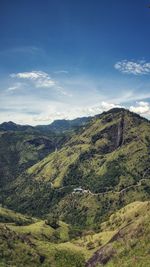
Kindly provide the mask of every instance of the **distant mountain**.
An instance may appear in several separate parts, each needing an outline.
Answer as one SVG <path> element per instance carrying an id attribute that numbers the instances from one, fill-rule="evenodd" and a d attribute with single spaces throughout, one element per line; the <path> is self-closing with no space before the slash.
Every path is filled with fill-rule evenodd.
<path id="1" fill-rule="evenodd" d="M 36 126 L 36 130 L 37 129 L 44 131 L 48 131 L 61 132 L 69 131 L 77 129 L 78 127 L 86 125 L 91 119 L 91 117 L 81 117 L 83 118 L 79 118 L 72 120 L 55 120 L 55 121 L 48 125 L 42 125 Z"/>
<path id="2" fill-rule="evenodd" d="M 60 120 L 56 120 L 51 123 L 52 124 L 44 125 L 33 126 L 27 125 L 23 125 L 17 124 L 11 121 L 0 124 L 0 131 L 28 131 L 26 130 L 33 131 L 41 131 L 46 133 L 51 131 L 52 132 L 58 132 L 56 133 L 62 132 L 76 130 L 78 127 L 86 125 L 91 119 L 91 117 L 81 117 L 83 118 L 79 118 L 72 120 L 66 120 L 64 119 Z"/>
<path id="3" fill-rule="evenodd" d="M 5 122 L 1 124 L 0 125 L 0 131 L 17 131 L 32 130 L 33 128 L 34 127 L 27 125 L 20 125 L 15 123 L 11 121 L 7 122 Z"/>

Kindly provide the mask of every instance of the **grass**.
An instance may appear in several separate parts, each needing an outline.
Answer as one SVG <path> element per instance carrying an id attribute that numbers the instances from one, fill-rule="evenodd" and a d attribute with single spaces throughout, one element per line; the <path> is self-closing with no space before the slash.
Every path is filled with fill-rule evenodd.
<path id="1" fill-rule="evenodd" d="M 69 148 L 62 148 L 59 152 L 55 152 L 45 158 L 44 159 L 44 160 L 39 163 L 28 169 L 28 174 L 30 174 L 30 175 L 34 174 L 35 178 L 39 180 L 44 178 L 45 182 L 46 181 L 48 180 L 52 182 L 54 188 L 58 188 L 62 185 L 62 181 L 65 174 L 70 165 L 77 160 L 81 151 L 85 151 L 87 149 L 87 145 L 78 145 L 73 148 L 74 149 L 67 147 Z"/>
<path id="2" fill-rule="evenodd" d="M 38 221 L 38 222 L 25 226 L 18 226 L 11 224 L 13 225 L 9 225 L 10 229 L 18 233 L 21 233 L 31 235 L 35 238 L 39 238 L 43 239 L 44 238 L 48 239 L 53 235 L 54 231 L 54 229 L 49 226 L 45 224 L 45 221 Z"/>
<path id="3" fill-rule="evenodd" d="M 109 244 L 116 252 L 115 256 L 110 259 L 106 266 L 111 267 L 117 267 L 121 266 L 128 267 L 133 263 L 133 258 L 136 267 L 146 267 L 149 260 L 149 245 L 150 225 L 149 221 L 150 215 L 150 202 L 146 201 L 142 202 L 137 201 L 128 205 L 111 215 L 108 220 L 100 225 L 100 230 L 96 232 L 92 230 L 83 230 L 81 236 L 71 239 L 69 233 L 70 226 L 61 221 L 59 223 L 59 227 L 53 230 L 50 226 L 46 225 L 44 221 L 37 221 L 29 225 L 19 226 L 15 225 L 15 223 L 0 223 L 0 236 L 2 241 L 0 244 L 2 255 L 0 262 L 1 266 L 7 266 L 7 264 L 18 266 L 40 266 L 40 261 L 43 261 L 43 266 L 60 267 L 60 266 L 71 267 L 83 267 L 86 261 L 98 250 L 104 247 L 104 256 L 107 250 Z M 117 235 L 118 231 L 121 231 L 120 238 L 111 239 Z M 13 211 L 10 211 L 11 215 L 13 216 Z"/>
<path id="4" fill-rule="evenodd" d="M 36 221 L 36 219 L 28 216 L 26 216 L 20 213 L 18 213 L 14 211 L 1 207 L 0 208 L 0 222 L 13 223 L 11 222 L 21 225 L 32 224 L 30 223 Z"/>

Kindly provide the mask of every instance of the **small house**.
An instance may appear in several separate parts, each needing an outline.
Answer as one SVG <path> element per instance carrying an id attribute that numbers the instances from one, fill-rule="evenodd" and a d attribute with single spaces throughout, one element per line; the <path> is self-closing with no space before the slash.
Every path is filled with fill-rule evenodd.
<path id="1" fill-rule="evenodd" d="M 74 188 L 73 191 L 73 193 L 83 193 L 83 189 L 80 187 L 76 188 Z"/>

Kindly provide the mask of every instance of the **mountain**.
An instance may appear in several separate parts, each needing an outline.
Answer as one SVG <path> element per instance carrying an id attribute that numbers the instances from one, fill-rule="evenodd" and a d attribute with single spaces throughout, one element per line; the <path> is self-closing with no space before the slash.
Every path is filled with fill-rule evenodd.
<path id="1" fill-rule="evenodd" d="M 149 260 L 149 241 L 150 227 L 149 222 L 150 215 L 149 211 L 150 189 L 150 122 L 136 114 L 124 109 L 116 108 L 91 118 L 87 123 L 76 130 L 64 130 L 52 132 L 37 129 L 24 131 L 11 131 L 1 132 L 0 152 L 2 165 L 0 200 L 2 206 L 0 232 L 3 242 L 3 256 L 9 249 L 9 243 L 13 244 L 14 239 L 17 246 L 12 245 L 13 254 L 10 261 L 12 265 L 20 266 L 20 257 L 14 258 L 18 250 L 20 254 L 22 258 L 24 266 L 39 266 L 64 267 L 96 267 L 105 265 L 107 267 L 131 266 L 134 256 L 134 267 L 147 267 Z M 5 254 L 2 266 L 6 266 L 11 253 Z M 46 149 L 48 145 L 42 143 L 41 138 L 50 142 L 55 147 Z M 7 174 L 12 173 L 9 180 Z M 17 154 L 17 161 L 13 160 Z M 36 160 L 33 155 L 37 155 Z M 19 216 L 16 211 L 21 213 Z"/>
<path id="2" fill-rule="evenodd" d="M 48 155 L 41 161 L 34 165 L 21 175 L 12 183 L 7 186 L 10 193 L 8 197 L 4 194 L 2 199 L 3 203 L 22 212 L 28 212 L 32 214 L 40 216 L 40 214 L 48 213 L 56 205 L 60 216 L 68 223 L 73 222 L 83 226 L 93 224 L 112 208 L 111 202 L 116 202 L 113 208 L 126 204 L 135 200 L 146 199 L 149 194 L 148 184 L 149 180 L 150 170 L 149 162 L 150 158 L 150 123 L 145 119 L 135 114 L 123 109 L 114 109 L 93 118 L 79 133 L 74 134 L 70 140 L 62 146 L 62 148 Z M 74 206 L 74 198 L 76 198 L 76 194 L 72 195 L 73 188 L 81 186 L 84 190 L 89 190 L 87 197 L 90 201 L 84 204 L 84 194 L 77 199 L 83 203 L 80 203 L 80 208 Z M 88 214 L 89 210 L 88 203 L 93 202 L 93 215 Z M 126 195 L 119 193 L 127 191 Z M 18 198 L 20 205 L 17 205 Z M 69 201 L 70 205 L 65 205 Z M 138 190 L 142 192 L 137 193 Z M 88 218 L 90 215 L 90 222 Z"/>
<path id="3" fill-rule="evenodd" d="M 36 130 L 37 129 L 44 131 L 45 131 L 62 132 L 75 130 L 79 128 L 81 126 L 83 126 L 87 124 L 91 119 L 91 117 L 81 117 L 83 118 L 79 118 L 72 120 L 56 120 L 50 124 L 48 125 L 42 125 L 36 126 Z"/>

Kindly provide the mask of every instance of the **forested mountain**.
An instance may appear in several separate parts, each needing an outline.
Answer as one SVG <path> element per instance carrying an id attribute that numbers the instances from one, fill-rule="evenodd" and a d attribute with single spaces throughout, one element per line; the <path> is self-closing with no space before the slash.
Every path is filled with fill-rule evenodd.
<path id="1" fill-rule="evenodd" d="M 15 231 L 14 238 L 20 240 L 20 234 L 25 236 L 30 232 L 29 241 L 25 241 L 26 251 L 31 240 L 37 248 L 42 241 L 43 254 L 39 254 L 39 249 L 33 249 L 32 254 L 36 255 L 34 265 L 29 265 L 32 257 L 28 257 L 28 266 L 38 266 L 49 263 L 48 251 L 54 244 L 59 243 L 59 255 L 54 256 L 56 252 L 51 253 L 52 264 L 47 266 L 57 267 L 62 266 L 75 267 L 86 266 L 91 267 L 104 265 L 109 266 L 118 266 L 126 259 L 128 253 L 129 264 L 124 266 L 130 266 L 132 257 L 131 246 L 126 243 L 129 237 L 133 236 L 133 249 L 137 258 L 142 256 L 137 252 L 138 246 L 137 241 L 140 237 L 143 251 L 147 250 L 146 245 L 149 232 L 149 226 L 148 222 L 149 216 L 150 178 L 150 122 L 136 114 L 124 109 L 117 108 L 90 118 L 77 120 L 78 124 L 71 122 L 54 122 L 51 127 L 47 126 L 33 127 L 27 126 L 27 129 L 19 130 L 19 126 L 15 128 L 8 127 L 3 123 L 0 134 L 0 144 L 1 200 L 2 206 L 19 212 L 28 217 L 29 222 L 24 219 L 25 225 L 33 224 L 25 228 L 18 226 L 14 228 L 4 224 L 9 222 L 9 218 L 5 220 L 7 211 L 2 210 L 1 224 L 1 233 L 7 230 L 9 236 L 13 236 L 12 231 Z M 45 231 L 43 237 L 40 233 L 37 242 L 33 233 L 38 227 L 38 231 Z M 65 257 L 75 259 L 72 266 L 65 262 Z M 135 265 L 145 267 L 149 259 L 146 253 L 143 265 Z M 82 256 L 78 254 L 80 245 L 83 249 Z M 43 263 L 40 263 L 40 256 L 44 257 Z M 77 254 L 73 254 L 75 245 Z M 61 258 L 63 263 L 57 263 Z M 5 246 L 9 246 L 5 239 Z M 48 242 L 45 248 L 44 242 Z M 148 212 L 143 213 L 143 209 Z M 31 216 L 41 218 L 36 219 Z M 29 230 L 24 232 L 24 228 Z"/>

